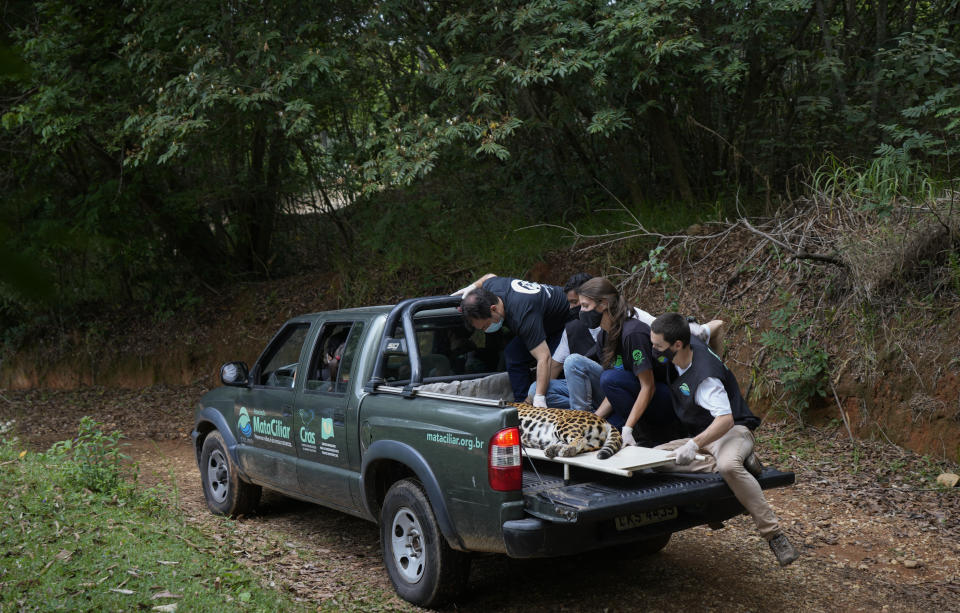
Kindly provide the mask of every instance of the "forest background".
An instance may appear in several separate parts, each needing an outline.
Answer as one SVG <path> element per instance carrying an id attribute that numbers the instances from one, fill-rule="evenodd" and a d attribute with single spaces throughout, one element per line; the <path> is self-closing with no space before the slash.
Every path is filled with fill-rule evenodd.
<path id="1" fill-rule="evenodd" d="M 955 461 L 960 460 L 960 351 L 956 336 L 960 290 L 960 226 L 954 158 L 960 149 L 960 1 L 839 0 L 524 2 L 333 1 L 329 2 L 2 1 L 0 5 L 0 316 L 3 386 L 55 385 L 44 374 L 70 362 L 73 384 L 108 383 L 124 352 L 144 362 L 143 338 L 153 338 L 155 347 L 187 346 L 189 375 L 157 374 L 149 383 L 214 371 L 214 360 L 258 347 L 294 305 L 313 309 L 392 301 L 407 295 L 446 293 L 489 271 L 559 283 L 579 268 L 609 275 L 652 310 L 676 308 L 731 321 L 729 360 L 754 399 L 803 420 L 822 410 L 858 434 L 872 434 Z M 263 316 L 233 321 L 227 355 L 203 340 L 227 302 Z M 282 302 L 298 290 L 319 299 Z"/>

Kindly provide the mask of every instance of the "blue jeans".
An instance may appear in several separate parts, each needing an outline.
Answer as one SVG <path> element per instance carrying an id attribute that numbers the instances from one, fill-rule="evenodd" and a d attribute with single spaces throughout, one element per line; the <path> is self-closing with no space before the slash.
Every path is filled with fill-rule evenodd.
<path id="1" fill-rule="evenodd" d="M 644 413 L 634 428 L 634 434 L 638 443 L 652 445 L 664 443 L 683 435 L 682 427 L 674 411 L 670 389 L 666 383 L 656 382 L 653 396 Z M 622 429 L 635 403 L 641 388 L 638 378 L 631 372 L 618 369 L 604 370 L 600 378 L 600 386 L 604 395 L 611 402 L 612 412 L 606 419 L 613 425 Z"/>
<path id="2" fill-rule="evenodd" d="M 525 400 L 530 382 L 530 369 L 537 364 L 522 339 L 517 335 L 504 346 L 504 360 L 516 401 L 521 403 Z M 546 341 L 551 355 L 560 342 L 563 330 L 557 332 L 546 337 Z"/>
<path id="3" fill-rule="evenodd" d="M 566 359 L 563 366 L 569 394 L 569 405 L 571 409 L 580 410 L 595 410 L 603 400 L 604 395 L 600 385 L 601 375 L 604 371 L 600 364 L 591 359 L 579 354 L 571 354 Z"/>
<path id="4" fill-rule="evenodd" d="M 547 406 L 551 408 L 557 408 L 570 409 L 570 404 L 568 386 L 566 379 L 550 379 L 548 390 L 545 395 Z M 533 398 L 536 391 L 536 381 L 530 385 L 528 392 L 528 397 Z"/>

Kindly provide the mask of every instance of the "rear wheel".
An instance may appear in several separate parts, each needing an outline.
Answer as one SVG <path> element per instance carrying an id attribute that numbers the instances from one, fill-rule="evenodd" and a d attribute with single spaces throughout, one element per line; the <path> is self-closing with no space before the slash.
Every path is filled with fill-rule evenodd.
<path id="1" fill-rule="evenodd" d="M 451 549 L 440 531 L 428 499 L 420 483 L 412 479 L 404 479 L 393 484 L 387 493 L 381 511 L 380 522 L 383 559 L 394 587 L 400 596 L 411 603 L 425 607 L 441 606 L 456 596 L 466 585 L 469 572 L 470 560 L 469 555 Z"/>
<path id="2" fill-rule="evenodd" d="M 202 446 L 200 465 L 201 480 L 206 501 L 209 509 L 216 514 L 234 516 L 250 512 L 254 509 L 259 501 L 262 491 L 261 487 L 242 481 L 230 456 L 222 436 L 218 431 L 214 430 L 207 435 Z"/>

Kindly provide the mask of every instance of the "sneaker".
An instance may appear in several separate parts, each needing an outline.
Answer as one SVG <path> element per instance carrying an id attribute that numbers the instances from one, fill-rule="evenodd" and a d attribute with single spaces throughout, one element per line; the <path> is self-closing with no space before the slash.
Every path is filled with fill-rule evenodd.
<path id="1" fill-rule="evenodd" d="M 781 567 L 784 567 L 790 564 L 800 557 L 800 554 L 793 546 L 782 532 L 779 532 L 768 541 L 768 545 L 775 555 Z"/>
<path id="2" fill-rule="evenodd" d="M 744 462 L 744 468 L 757 479 L 759 479 L 763 471 L 763 466 L 757 457 L 755 453 L 751 453 Z"/>

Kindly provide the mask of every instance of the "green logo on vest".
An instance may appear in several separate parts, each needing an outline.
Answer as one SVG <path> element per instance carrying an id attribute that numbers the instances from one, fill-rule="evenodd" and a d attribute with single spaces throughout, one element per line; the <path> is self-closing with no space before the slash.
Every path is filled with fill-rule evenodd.
<path id="1" fill-rule="evenodd" d="M 623 360 L 622 355 L 617 355 L 615 361 L 613 365 L 613 368 L 623 369 Z"/>
<path id="2" fill-rule="evenodd" d="M 689 397 L 691 393 L 689 387 L 687 383 L 684 383 L 680 385 L 679 390 L 685 395 Z"/>
<path id="3" fill-rule="evenodd" d="M 641 350 L 637 349 L 633 351 L 632 355 L 634 363 L 639 363 L 643 361 L 643 354 Z"/>

